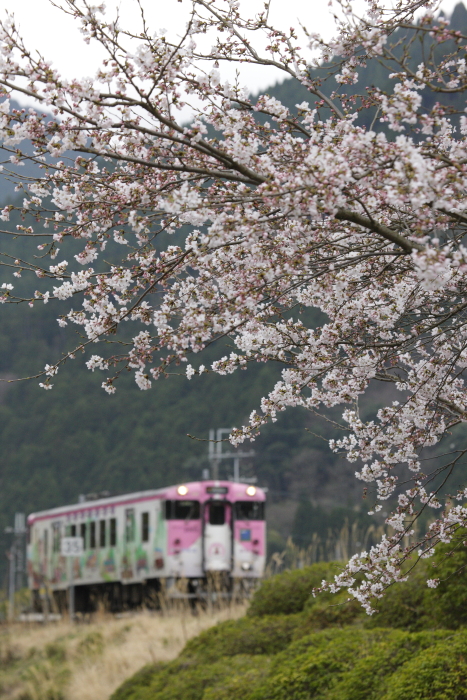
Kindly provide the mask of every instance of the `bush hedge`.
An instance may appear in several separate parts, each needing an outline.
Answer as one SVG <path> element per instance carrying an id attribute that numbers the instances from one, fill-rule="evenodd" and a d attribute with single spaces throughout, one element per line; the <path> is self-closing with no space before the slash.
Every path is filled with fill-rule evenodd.
<path id="1" fill-rule="evenodd" d="M 131 677 L 124 682 L 112 695 L 112 700 L 132 700 L 140 694 L 142 690 L 143 690 L 151 685 L 154 678 L 158 675 L 167 667 L 168 663 L 158 663 L 154 664 L 148 664 L 143 667 Z"/>
<path id="2" fill-rule="evenodd" d="M 234 656 L 220 657 L 217 661 L 208 663 L 197 660 L 179 659 L 151 671 L 150 667 L 146 667 L 147 671 L 142 678 L 138 678 L 138 674 L 124 684 L 112 696 L 110 700 L 204 700 L 208 698 L 229 697 L 226 693 L 231 692 L 244 692 L 245 679 L 249 678 L 250 684 L 247 689 L 251 690 L 255 682 L 260 682 L 267 671 L 271 659 L 260 655 L 254 656 L 239 654 Z"/>
<path id="3" fill-rule="evenodd" d="M 230 627 L 221 624 L 225 634 L 218 659 L 183 654 L 176 661 L 152 667 L 148 666 L 127 682 L 112 696 L 113 700 L 225 700 L 459 700 L 467 698 L 467 630 L 453 632 L 448 630 L 428 631 L 414 633 L 392 629 L 365 629 L 352 627 L 319 631 L 290 643 L 284 650 L 274 655 L 240 653 L 223 655 L 229 639 Z"/>
<path id="4" fill-rule="evenodd" d="M 376 602 L 380 612 L 372 617 L 365 616 L 354 601 L 347 602 L 347 593 L 313 597 L 312 589 L 320 585 L 323 578 L 331 578 L 338 570 L 335 564 L 316 564 L 307 568 L 278 575 L 264 583 L 254 596 L 247 616 L 239 620 L 221 623 L 190 640 L 176 661 L 144 668 L 115 692 L 110 700 L 278 700 L 467 700 L 467 629 L 461 629 L 467 622 L 467 548 L 463 546 L 464 533 L 460 533 L 459 546 L 452 555 L 442 546 L 432 560 L 425 560 L 409 581 L 391 588 L 383 600 Z M 426 585 L 427 575 L 441 579 L 440 587 L 430 590 Z"/>
<path id="5" fill-rule="evenodd" d="M 387 691 L 383 700 L 448 700 L 464 700 L 467 696 L 467 630 L 462 630 L 430 646 L 406 662 L 397 673 L 393 674 L 389 680 Z"/>
<path id="6" fill-rule="evenodd" d="M 463 528 L 458 531 L 453 543 L 438 545 L 435 555 L 430 559 L 419 562 L 407 581 L 393 586 L 386 592 L 383 598 L 374 604 L 379 613 L 365 620 L 365 626 L 394 627 L 412 631 L 443 628 L 456 629 L 467 625 L 467 546 L 467 530 Z M 427 578 L 436 578 L 441 581 L 436 589 L 428 588 L 426 582 Z"/>
<path id="7" fill-rule="evenodd" d="M 451 635 L 446 631 L 410 633 L 399 630 L 374 630 L 376 637 L 370 638 L 370 645 L 365 645 L 362 653 L 358 654 L 354 664 L 336 681 L 331 694 L 332 700 L 382 700 L 388 689 L 407 662 L 416 657 L 438 640 L 442 640 Z M 407 694 L 404 700 L 412 700 L 413 695 Z"/>
<path id="8" fill-rule="evenodd" d="M 300 629 L 303 622 L 303 616 L 299 615 L 282 616 L 278 615 L 274 616 L 270 615 L 257 619 L 253 619 L 246 617 L 239 620 L 223 622 L 203 632 L 198 636 L 189 641 L 182 652 L 180 658 L 204 661 L 214 660 L 224 656 L 233 656 L 239 654 L 264 655 L 274 655 L 288 646 L 292 640 L 295 632 Z"/>
<path id="9" fill-rule="evenodd" d="M 349 598 L 348 591 L 343 591 L 339 593 L 331 595 L 326 595 L 320 594 L 316 597 L 310 597 L 306 603 L 304 609 L 304 620 L 301 628 L 302 634 L 306 634 L 314 630 L 324 629 L 331 627 L 341 627 L 357 623 L 367 617 L 358 601 L 353 598 Z"/>
<path id="10" fill-rule="evenodd" d="M 288 615 L 301 612 L 312 595 L 313 589 L 319 587 L 324 579 L 331 580 L 342 568 L 342 563 L 319 562 L 310 566 L 295 570 L 284 572 L 264 581 L 253 597 L 247 615 L 254 617 L 260 617 L 266 615 Z"/>

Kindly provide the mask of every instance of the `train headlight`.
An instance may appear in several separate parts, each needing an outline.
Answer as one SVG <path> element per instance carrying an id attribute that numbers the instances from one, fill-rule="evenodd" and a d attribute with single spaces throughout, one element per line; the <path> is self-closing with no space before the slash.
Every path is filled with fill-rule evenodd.
<path id="1" fill-rule="evenodd" d="M 180 485 L 177 489 L 177 493 L 182 496 L 183 496 L 187 495 L 188 491 L 188 490 L 187 486 L 183 485 Z"/>
<path id="2" fill-rule="evenodd" d="M 248 486 L 246 490 L 246 494 L 249 496 L 255 496 L 256 492 L 256 487 L 254 486 Z"/>
<path id="3" fill-rule="evenodd" d="M 248 571 L 252 569 L 252 568 L 251 564 L 247 562 L 243 562 L 241 565 L 241 569 L 245 571 Z"/>

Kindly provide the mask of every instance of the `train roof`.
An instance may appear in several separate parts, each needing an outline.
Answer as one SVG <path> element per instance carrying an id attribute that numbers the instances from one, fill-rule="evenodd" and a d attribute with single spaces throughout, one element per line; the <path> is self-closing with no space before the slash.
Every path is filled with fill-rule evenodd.
<path id="1" fill-rule="evenodd" d="M 158 489 L 134 492 L 113 496 L 108 496 L 101 498 L 95 498 L 72 504 L 65 505 L 42 511 L 31 513 L 26 520 L 31 524 L 37 520 L 48 519 L 54 517 L 65 517 L 69 515 L 88 511 L 89 517 L 92 512 L 108 509 L 112 510 L 116 506 L 128 505 L 160 498 L 173 498 L 182 499 L 199 498 L 207 495 L 209 489 L 214 497 L 221 495 L 215 491 L 226 487 L 230 490 L 222 495 L 228 494 L 238 500 L 244 497 L 254 498 L 261 501 L 265 500 L 265 490 L 255 486 L 255 493 L 251 495 L 247 494 L 247 489 L 251 488 L 251 484 L 221 480 L 205 480 L 196 482 L 186 482 Z M 177 491 L 181 486 L 185 486 L 187 490 L 183 494 Z"/>

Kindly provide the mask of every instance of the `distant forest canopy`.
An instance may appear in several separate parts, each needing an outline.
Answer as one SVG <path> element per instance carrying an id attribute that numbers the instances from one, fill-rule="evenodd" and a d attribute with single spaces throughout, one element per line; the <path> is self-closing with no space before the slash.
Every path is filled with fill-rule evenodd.
<path id="1" fill-rule="evenodd" d="M 361 98 L 369 88 L 377 88 L 383 92 L 391 92 L 397 79 L 389 77 L 392 73 L 401 70 L 397 63 L 384 65 L 375 58 L 367 62 L 366 66 L 357 68 L 359 78 L 357 83 L 353 85 L 338 85 L 332 76 L 340 70 L 336 67 L 329 75 L 330 67 L 326 65 L 313 71 L 313 76 L 322 78 L 322 91 L 329 96 L 333 91 L 353 97 L 355 109 L 361 106 L 362 102 Z M 274 97 L 293 112 L 297 112 L 296 105 L 300 104 L 305 101 L 313 104 L 315 98 L 311 98 L 306 88 L 301 86 L 294 79 L 287 79 L 262 92 Z M 401 57 L 406 47 L 410 55 L 407 61 L 408 68 L 416 71 L 418 67 L 424 60 L 424 54 L 427 50 L 427 45 L 423 46 L 419 39 L 413 41 L 414 35 L 412 31 L 398 29 L 391 37 L 391 44 L 399 44 L 393 53 L 397 57 Z M 450 18 L 450 27 L 463 34 L 467 34 L 467 9 L 462 1 L 455 6 Z M 443 104 L 449 104 L 454 113 L 464 113 L 465 107 L 465 101 L 458 92 L 451 95 L 443 95 Z M 364 116 L 358 119 L 357 123 L 380 131 L 384 128 L 376 115 L 364 110 Z M 437 94 L 426 89 L 421 91 L 423 110 L 429 110 L 437 101 Z M 457 50 L 447 42 L 443 46 L 443 53 Z M 321 107 L 321 117 L 325 118 L 327 107 Z"/>
<path id="2" fill-rule="evenodd" d="M 202 470 L 208 466 L 206 442 L 189 439 L 187 432 L 205 441 L 211 428 L 239 426 L 245 421 L 280 371 L 279 367 L 260 364 L 226 377 L 209 374 L 188 380 L 182 376 L 156 382 L 152 391 L 142 393 L 129 377 L 119 380 L 117 393 L 111 397 L 100 389 L 103 375 L 87 371 L 81 362 L 69 362 L 55 379 L 53 391 L 44 393 L 36 380 L 0 384 L 0 437 L 2 448 L 0 472 L 0 533 L 10 524 L 16 511 L 30 512 L 75 501 L 79 494 L 106 490 L 116 493 L 152 488 L 201 477 Z M 339 527 L 361 500 L 362 486 L 354 477 L 355 466 L 330 451 L 326 441 L 338 432 L 333 425 L 300 409 L 280 415 L 277 423 L 264 429 L 261 436 L 251 445 L 256 457 L 241 465 L 242 476 L 257 476 L 260 484 L 269 487 L 270 502 L 287 499 L 300 505 L 300 517 L 294 521 L 293 531 L 299 545 L 308 543 L 308 528 Z M 70 343 L 72 330 L 59 328 L 56 319 L 60 310 L 52 303 L 37 302 L 33 311 L 25 305 L 1 307 L 0 344 L 0 372 L 3 379 L 17 379 L 33 375 L 47 363 L 52 363 Z M 358 85 L 340 88 L 360 94 L 367 85 L 383 89 L 388 85 L 390 71 L 372 60 L 360 73 Z M 266 91 L 292 110 L 310 96 L 293 80 L 287 80 Z M 362 410 L 364 417 L 389 399 L 376 387 L 367 397 Z M 452 27 L 467 32 L 467 10 L 460 2 L 451 16 Z M 3 236 L 0 252 L 19 257 L 22 243 L 10 236 Z M 0 193 L 0 207 L 13 200 L 13 185 L 4 180 Z M 417 66 L 423 59 L 420 47 L 414 44 L 411 62 Z M 222 465 L 222 477 L 232 473 L 231 464 Z M 207 350 L 205 364 L 214 359 L 215 349 Z M 453 111 L 464 111 L 465 103 L 452 105 Z M 332 78 L 324 87 L 330 91 L 336 87 Z M 3 550 L 8 546 L 8 538 L 1 533 Z M 317 507 L 333 513 L 327 520 Z M 329 416 L 339 420 L 342 409 Z M 436 96 L 425 94 L 424 100 L 434 100 Z M 452 439 L 459 441 L 462 437 L 459 431 Z M 17 289 L 27 281 L 15 281 Z M 11 232 L 17 222 L 12 216 Z M 21 174 L 27 174 L 28 164 Z"/>

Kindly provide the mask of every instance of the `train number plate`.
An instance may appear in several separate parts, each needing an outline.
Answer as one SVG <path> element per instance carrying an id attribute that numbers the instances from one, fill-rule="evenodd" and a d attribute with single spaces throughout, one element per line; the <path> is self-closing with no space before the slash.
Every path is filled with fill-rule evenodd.
<path id="1" fill-rule="evenodd" d="M 83 537 L 65 537 L 61 539 L 61 556 L 80 556 L 84 552 L 83 543 Z"/>

